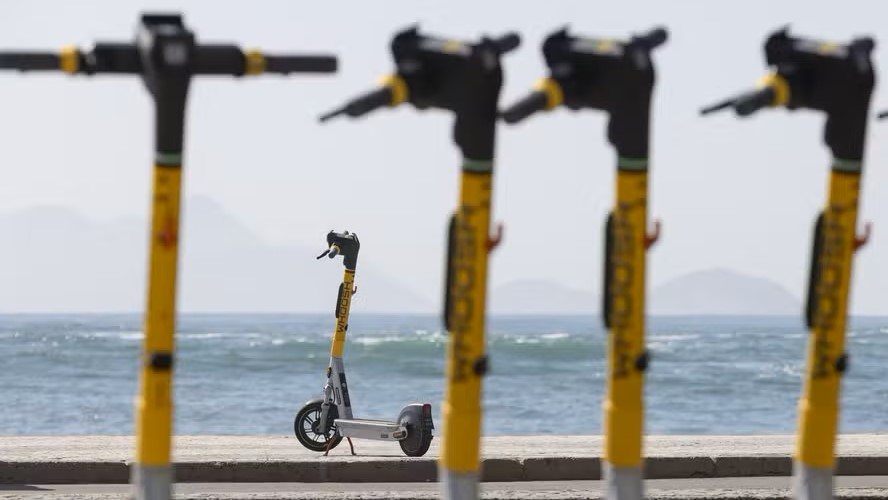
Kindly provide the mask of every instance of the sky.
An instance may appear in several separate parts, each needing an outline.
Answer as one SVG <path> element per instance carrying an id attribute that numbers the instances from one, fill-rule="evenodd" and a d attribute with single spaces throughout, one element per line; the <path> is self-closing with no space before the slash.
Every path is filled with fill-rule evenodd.
<path id="1" fill-rule="evenodd" d="M 829 154 L 822 142 L 823 115 L 804 111 L 768 110 L 743 121 L 730 114 L 699 118 L 699 107 L 752 86 L 765 71 L 762 44 L 767 34 L 788 23 L 797 35 L 842 41 L 864 34 L 876 37 L 876 68 L 888 68 L 888 52 L 879 45 L 888 5 L 880 1 L 799 1 L 628 0 L 607 3 L 584 0 L 534 2 L 457 0 L 450 1 L 322 2 L 255 0 L 250 2 L 87 0 L 83 1 L 5 0 L 0 5 L 0 47 L 11 49 L 50 49 L 97 40 L 130 40 L 140 11 L 180 11 L 201 41 L 236 43 L 269 51 L 338 54 L 341 68 L 337 75 L 196 79 L 189 95 L 185 160 L 185 194 L 211 198 L 269 243 L 315 246 L 330 229 L 355 231 L 361 235 L 363 262 L 434 298 L 441 287 L 446 220 L 456 203 L 459 157 L 450 137 L 451 115 L 403 107 L 382 111 L 363 120 L 317 124 L 319 114 L 366 89 L 392 69 L 388 45 L 392 33 L 416 22 L 427 33 L 469 39 L 516 29 L 523 37 L 522 47 L 504 58 L 503 104 L 519 99 L 545 71 L 539 44 L 548 33 L 568 24 L 576 34 L 622 38 L 664 24 L 671 37 L 654 55 L 658 75 L 653 101 L 650 194 L 650 214 L 663 221 L 662 237 L 649 256 L 651 287 L 696 270 L 724 268 L 773 280 L 801 297 L 806 283 L 813 221 L 825 198 Z M 140 81 L 132 77 L 0 74 L 0 127 L 5 155 L 0 170 L 0 214 L 48 205 L 65 207 L 101 221 L 145 216 L 149 209 L 153 120 L 150 101 Z M 541 278 L 583 290 L 599 289 L 603 222 L 613 199 L 615 154 L 605 141 L 605 117 L 599 113 L 559 110 L 498 131 L 493 219 L 505 223 L 505 238 L 490 262 L 492 285 Z M 888 213 L 888 124 L 869 123 L 861 219 L 875 221 L 874 234 L 855 262 L 852 311 L 862 314 L 885 314 L 888 295 L 888 220 L 878 216 Z M 888 107 L 888 90 L 875 89 L 872 111 Z"/>

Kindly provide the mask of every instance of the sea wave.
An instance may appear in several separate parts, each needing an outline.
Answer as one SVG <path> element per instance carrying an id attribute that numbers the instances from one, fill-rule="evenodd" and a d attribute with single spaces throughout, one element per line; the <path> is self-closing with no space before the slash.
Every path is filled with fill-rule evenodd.
<path id="1" fill-rule="evenodd" d="M 653 320 L 648 322 L 647 346 L 652 356 L 645 383 L 646 427 L 651 433 L 723 433 L 792 432 L 805 360 L 807 335 L 794 320 L 690 319 Z M 182 433 L 289 433 L 294 411 L 322 389 L 329 353 L 332 323 L 328 316 L 184 316 L 178 325 L 176 361 L 176 430 Z M 137 390 L 142 328 L 140 317 L 85 315 L 74 318 L 37 317 L 5 321 L 0 315 L 0 354 L 5 362 L 0 378 L 3 395 L 9 403 L 0 415 L 0 431 L 9 434 L 126 434 L 132 429 L 132 399 Z M 598 432 L 607 374 L 606 346 L 609 335 L 595 319 L 564 317 L 494 319 L 489 319 L 486 337 L 490 369 L 484 380 L 485 434 Z M 445 346 L 450 337 L 437 316 L 373 317 L 354 317 L 346 342 L 345 358 L 353 400 L 364 415 L 396 415 L 404 401 L 431 401 L 437 413 L 444 390 Z M 843 382 L 843 432 L 877 431 L 888 411 L 888 398 L 872 397 L 888 393 L 888 381 L 882 375 L 883 360 L 888 358 L 888 318 L 857 321 L 849 336 L 850 370 Z M 557 427 L 541 408 L 559 408 Z"/>

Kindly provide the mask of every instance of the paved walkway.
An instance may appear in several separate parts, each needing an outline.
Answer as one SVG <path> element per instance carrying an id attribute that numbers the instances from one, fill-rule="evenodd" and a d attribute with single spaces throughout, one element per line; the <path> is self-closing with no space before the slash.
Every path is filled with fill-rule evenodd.
<path id="1" fill-rule="evenodd" d="M 376 483 L 370 484 L 348 483 L 181 483 L 175 487 L 176 498 L 192 500 L 333 500 L 367 500 L 371 499 L 414 500 L 427 500 L 438 498 L 439 485 L 435 483 Z M 651 480 L 646 482 L 646 499 L 651 500 L 700 500 L 709 499 L 790 500 L 790 479 L 786 477 L 749 477 L 745 478 L 671 479 Z M 600 481 L 569 481 L 553 482 L 482 483 L 482 499 L 541 500 L 602 499 L 604 484 Z M 128 499 L 129 485 L 0 485 L 0 498 L 23 500 L 95 500 Z M 844 500 L 857 499 L 888 499 L 888 477 L 856 476 L 836 478 L 836 497 Z"/>

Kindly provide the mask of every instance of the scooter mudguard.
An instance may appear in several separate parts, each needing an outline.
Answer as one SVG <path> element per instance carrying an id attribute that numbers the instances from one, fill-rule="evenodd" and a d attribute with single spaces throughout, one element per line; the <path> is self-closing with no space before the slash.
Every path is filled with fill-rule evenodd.
<path id="1" fill-rule="evenodd" d="M 414 403 L 404 407 L 399 414 L 397 422 L 408 429 L 408 439 L 413 433 L 420 434 L 426 432 L 432 432 L 434 426 L 431 411 L 431 405 L 427 403 Z"/>

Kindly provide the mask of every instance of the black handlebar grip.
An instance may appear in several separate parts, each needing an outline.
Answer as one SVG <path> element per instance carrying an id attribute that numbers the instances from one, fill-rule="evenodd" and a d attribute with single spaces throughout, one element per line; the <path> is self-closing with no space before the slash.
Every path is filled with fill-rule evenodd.
<path id="1" fill-rule="evenodd" d="M 374 110 L 382 107 L 392 105 L 393 91 L 390 86 L 384 86 L 369 92 L 350 101 L 342 107 L 327 113 L 320 117 L 320 121 L 323 122 L 340 115 L 346 115 L 350 117 L 359 117 Z"/>
<path id="2" fill-rule="evenodd" d="M 647 49 L 651 50 L 666 42 L 668 38 L 668 31 L 664 28 L 658 27 L 639 37 L 638 39 Z"/>
<path id="3" fill-rule="evenodd" d="M 705 115 L 728 108 L 733 107 L 735 103 L 736 98 L 733 97 L 720 101 L 718 103 L 706 106 L 701 109 L 700 112 L 701 115 Z"/>
<path id="4" fill-rule="evenodd" d="M 37 70 L 60 70 L 60 58 L 58 54 L 54 53 L 39 53 L 17 52 L 2 52 L 0 55 L 0 69 L 13 69 L 22 71 Z"/>
<path id="5" fill-rule="evenodd" d="M 521 41 L 520 35 L 514 32 L 510 32 L 494 40 L 494 43 L 499 51 L 500 55 L 507 53 L 515 49 L 520 45 Z"/>
<path id="6" fill-rule="evenodd" d="M 734 109 L 739 116 L 747 116 L 759 110 L 769 106 L 775 101 L 775 92 L 773 88 L 769 86 L 757 90 L 746 93 L 738 97 L 734 103 Z"/>
<path id="7" fill-rule="evenodd" d="M 367 93 L 351 101 L 346 105 L 345 114 L 352 117 L 359 117 L 369 112 L 382 107 L 391 105 L 393 97 L 393 89 L 387 85 L 376 90 Z"/>
<path id="8" fill-rule="evenodd" d="M 339 253 L 339 247 L 337 246 L 332 246 L 329 252 L 328 257 L 332 259 L 336 257 Z"/>
<path id="9" fill-rule="evenodd" d="M 535 91 L 501 112 L 501 116 L 506 123 L 511 124 L 517 123 L 534 114 L 535 113 L 546 109 L 548 102 L 548 97 L 546 93 L 542 91 Z"/>
<path id="10" fill-rule="evenodd" d="M 336 56 L 265 56 L 266 72 L 282 74 L 297 73 L 335 73 L 338 68 L 338 61 Z"/>

